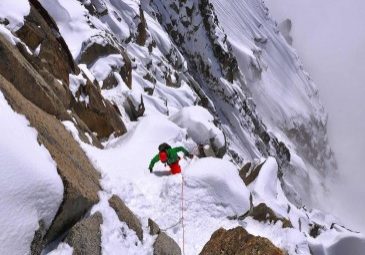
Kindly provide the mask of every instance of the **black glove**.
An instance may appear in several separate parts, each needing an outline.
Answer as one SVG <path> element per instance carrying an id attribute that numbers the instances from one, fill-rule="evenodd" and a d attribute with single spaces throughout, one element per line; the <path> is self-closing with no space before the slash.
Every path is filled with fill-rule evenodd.
<path id="1" fill-rule="evenodd" d="M 149 170 L 151 174 L 152 172 L 152 168 L 150 166 Z"/>
<path id="2" fill-rule="evenodd" d="M 188 156 L 191 160 L 194 156 L 193 154 L 188 154 Z"/>

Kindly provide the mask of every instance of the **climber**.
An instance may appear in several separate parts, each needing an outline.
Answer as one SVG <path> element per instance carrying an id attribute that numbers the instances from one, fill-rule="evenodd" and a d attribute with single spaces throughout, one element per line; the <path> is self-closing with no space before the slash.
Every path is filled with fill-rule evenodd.
<path id="1" fill-rule="evenodd" d="M 179 164 L 180 157 L 178 155 L 179 152 L 183 152 L 185 156 L 191 158 L 194 156 L 188 152 L 184 147 L 177 147 L 173 148 L 169 145 L 166 143 L 163 143 L 158 146 L 159 152 L 151 161 L 149 167 L 150 173 L 152 173 L 152 170 L 155 164 L 156 163 L 160 160 L 161 162 L 169 165 L 171 173 L 176 174 L 181 173 L 181 168 Z"/>

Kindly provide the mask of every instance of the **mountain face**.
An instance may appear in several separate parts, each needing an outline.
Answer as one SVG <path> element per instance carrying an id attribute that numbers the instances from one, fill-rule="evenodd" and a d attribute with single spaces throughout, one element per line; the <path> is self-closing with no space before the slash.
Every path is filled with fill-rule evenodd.
<path id="1" fill-rule="evenodd" d="M 10 173 L 22 176 L 29 172 L 26 162 L 47 161 L 49 166 L 31 165 L 32 175 L 43 176 L 40 180 L 14 180 L 16 197 L 7 188 L 10 183 L 0 182 L 4 198 L 0 212 L 1 222 L 12 222 L 0 236 L 4 243 L 0 251 L 5 254 L 119 254 L 206 254 L 218 249 L 228 252 L 246 252 L 251 255 L 257 249 L 273 254 L 360 254 L 365 247 L 364 236 L 342 227 L 333 216 L 311 208 L 326 202 L 318 200 L 317 193 L 323 192 L 323 181 L 336 171 L 336 163 L 326 135 L 327 116 L 319 98 L 317 89 L 293 48 L 287 43 L 263 2 L 256 0 L 140 0 L 20 0 L 15 3 L 5 0 L 0 5 L 0 59 L 1 121 L 18 128 L 5 127 L 1 135 L 0 166 Z M 195 156 L 192 160 L 181 156 L 182 175 L 166 176 L 167 167 L 157 163 L 151 175 L 148 170 L 149 162 L 162 142 L 184 147 Z M 9 218 L 6 214 L 7 208 L 15 208 L 17 217 Z M 32 133 L 25 141 L 17 130 Z M 24 199 L 27 189 L 37 195 Z M 48 169 L 40 175 L 38 168 Z M 34 158 L 23 157 L 27 154 L 34 154 Z M 48 193 L 53 199 L 42 198 Z M 9 132 L 12 139 L 5 139 Z"/>

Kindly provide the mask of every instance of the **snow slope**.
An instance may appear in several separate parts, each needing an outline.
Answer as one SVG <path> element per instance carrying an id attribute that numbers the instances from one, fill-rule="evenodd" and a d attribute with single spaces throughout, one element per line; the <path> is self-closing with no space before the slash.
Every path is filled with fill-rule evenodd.
<path id="1" fill-rule="evenodd" d="M 186 140 L 186 131 L 180 128 L 163 116 L 154 115 L 142 118 L 124 137 L 111 140 L 105 149 L 101 150 L 82 143 L 82 146 L 96 167 L 101 171 L 103 191 L 100 195 L 102 201 L 94 207 L 94 211 L 98 210 L 102 212 L 105 220 L 102 227 L 103 247 L 104 254 L 119 254 L 123 251 L 127 254 L 151 254 L 152 237 L 147 236 L 143 243 L 139 242 L 136 235 L 131 231 L 127 231 L 128 237 L 116 234 L 127 230 L 121 230 L 120 226 L 124 226 L 118 219 L 107 203 L 112 194 L 116 194 L 139 216 L 146 232 L 148 218 L 155 220 L 163 229 L 174 225 L 179 222 L 181 215 L 181 188 L 182 179 L 181 175 L 172 176 L 167 174 L 168 168 L 159 163 L 155 166 L 154 173 L 150 174 L 147 168 L 150 160 L 156 152 L 159 144 L 165 140 L 173 146 L 184 146 L 191 149 L 196 144 L 190 139 Z M 195 254 L 199 252 L 215 230 L 223 225 L 229 227 L 235 226 L 227 218 L 227 216 L 241 215 L 249 210 L 249 199 L 250 193 L 239 176 L 235 166 L 227 160 L 212 158 L 201 159 L 195 158 L 191 160 L 184 159 L 180 162 L 184 170 L 184 219 L 186 242 L 186 254 Z M 182 227 L 180 223 L 166 232 L 182 246 Z M 65 126 L 77 137 L 77 131 L 71 122 L 65 122 Z M 193 234 L 197 231 L 200 233 L 199 237 Z M 131 244 L 138 242 L 137 246 Z"/>
<path id="2" fill-rule="evenodd" d="M 102 212 L 104 220 L 102 227 L 102 249 L 104 254 L 152 254 L 153 237 L 146 234 L 142 244 L 134 232 L 128 229 L 125 223 L 120 222 L 114 211 L 109 207 L 108 200 L 114 193 L 121 197 L 142 222 L 145 233 L 149 231 L 147 225 L 148 218 L 153 218 L 182 248 L 183 232 L 180 220 L 181 214 L 181 200 L 183 192 L 184 215 L 185 254 L 198 254 L 213 232 L 220 227 L 231 228 L 242 225 L 251 233 L 269 238 L 274 244 L 292 254 L 311 254 L 311 249 L 315 255 L 331 254 L 335 248 L 354 251 L 365 248 L 363 235 L 353 233 L 338 225 L 332 229 L 332 224 L 338 220 L 319 211 L 296 207 L 286 198 L 278 178 L 278 165 L 274 158 L 267 158 L 257 179 L 246 188 L 235 167 L 228 159 L 205 158 L 199 159 L 195 157 L 191 160 L 184 158 L 180 161 L 184 174 L 173 176 L 167 174 L 168 168 L 159 163 L 151 175 L 147 168 L 149 161 L 156 153 L 158 144 L 165 140 L 174 146 L 184 146 L 192 150 L 196 144 L 190 138 L 186 140 L 186 130 L 180 128 L 163 115 L 150 115 L 142 118 L 139 122 L 132 126 L 124 137 L 111 139 L 103 151 L 79 141 L 93 163 L 102 174 L 101 182 L 103 190 L 100 194 L 101 201 L 92 210 Z M 260 223 L 249 217 L 239 220 L 229 217 L 242 215 L 250 209 L 250 193 L 254 206 L 264 202 L 280 217 L 287 218 L 293 224 L 293 228 L 282 228 L 282 223 Z M 318 239 L 312 238 L 309 234 L 315 223 L 323 227 L 323 232 Z M 77 140 L 78 135 L 73 123 L 65 121 L 65 125 L 73 134 Z M 181 185 L 184 180 L 183 191 Z"/>
<path id="3" fill-rule="evenodd" d="M 63 195 L 63 185 L 60 176 L 57 174 L 56 165 L 46 148 L 37 142 L 37 133 L 33 128 L 29 127 L 29 122 L 22 116 L 14 112 L 7 103 L 2 93 L 0 93 L 0 134 L 0 167 L 1 171 L 0 190 L 0 224 L 2 228 L 0 235 L 1 246 L 0 247 L 0 254 L 7 254 L 22 255 L 30 253 L 30 247 L 35 231 L 40 227 L 39 222 L 47 229 L 52 221 L 62 201 Z"/>
<path id="4" fill-rule="evenodd" d="M 308 73 L 304 69 L 303 65 L 296 52 L 286 41 L 279 31 L 277 24 L 271 17 L 269 11 L 262 1 L 251 0 L 245 1 L 230 1 L 212 0 L 221 25 L 227 34 L 227 39 L 231 44 L 239 66 L 247 80 L 247 86 L 260 117 L 267 127 L 269 133 L 274 133 L 276 137 L 288 146 L 292 155 L 300 155 L 303 167 L 299 167 L 294 163 L 290 164 L 294 167 L 283 168 L 284 179 L 287 186 L 295 186 L 299 183 L 305 183 L 304 186 L 319 187 L 318 183 L 322 182 L 324 177 L 317 177 L 318 174 L 325 175 L 329 172 L 333 173 L 336 168 L 336 163 L 326 135 L 327 115 L 319 98 L 318 90 Z M 305 204 L 317 203 L 317 197 L 310 194 L 298 187 L 293 193 L 298 193 L 300 198 Z M 309 173 L 308 178 L 302 177 Z"/>
<path id="5" fill-rule="evenodd" d="M 312 201 L 308 189 L 315 187 L 319 189 L 325 170 L 332 170 L 334 161 L 326 136 L 326 115 L 318 97 L 317 90 L 302 66 L 294 50 L 288 46 L 262 2 L 257 0 L 239 1 L 222 1 L 174 0 L 100 0 L 82 1 L 40 0 L 41 4 L 47 9 L 56 22 L 79 67 L 101 90 L 104 97 L 113 102 L 120 112 L 129 132 L 121 137 L 112 136 L 106 141 L 102 141 L 105 149 L 98 149 L 81 141 L 73 122 L 67 121 L 63 123 L 80 144 L 102 176 L 101 183 L 100 201 L 91 212 L 99 211 L 103 214 L 102 235 L 102 250 L 104 254 L 151 254 L 154 238 L 146 234 L 142 243 L 109 206 L 108 199 L 114 194 L 118 195 L 141 220 L 145 233 L 147 233 L 147 219 L 152 218 L 183 248 L 183 232 L 185 228 L 185 254 L 198 254 L 214 231 L 221 227 L 230 228 L 240 225 L 245 227 L 250 233 L 267 237 L 276 245 L 291 254 L 309 254 L 317 239 L 311 236 L 311 230 L 317 226 L 321 238 L 324 252 L 330 252 L 337 244 L 347 248 L 352 244 L 362 250 L 364 238 L 341 227 L 332 227 L 338 220 L 331 216 L 305 206 Z M 165 166 L 157 164 L 152 175 L 147 168 L 150 160 L 157 152 L 157 146 L 165 141 L 174 146 L 183 146 L 196 155 L 201 143 L 227 146 L 227 153 L 221 158 L 181 159 L 183 175 L 169 176 Z M 260 222 L 242 215 L 260 203 L 266 203 L 277 215 L 290 221 L 294 228 L 283 228 L 281 221 L 273 222 Z M 246 162 L 261 162 L 266 160 L 256 180 L 246 187 L 237 171 Z M 106 53 L 91 63 L 83 63 L 82 56 L 93 43 L 114 49 L 113 53 Z M 145 108 L 143 116 L 131 117 L 129 108 L 143 103 Z M 81 76 L 71 76 L 70 89 L 74 91 L 86 81 Z M 132 81 L 129 85 L 120 69 L 125 68 L 129 60 Z M 61 242 L 53 254 L 69 253 L 71 248 Z M 112 74 L 117 83 L 109 89 L 103 88 L 103 83 Z M 180 221 L 183 195 L 184 229 Z"/>

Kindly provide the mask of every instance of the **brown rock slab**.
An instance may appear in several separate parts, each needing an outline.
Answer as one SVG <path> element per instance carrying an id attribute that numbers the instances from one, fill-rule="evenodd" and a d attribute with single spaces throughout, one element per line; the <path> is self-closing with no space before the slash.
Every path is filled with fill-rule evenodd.
<path id="1" fill-rule="evenodd" d="M 56 163 L 58 172 L 64 184 L 64 199 L 44 239 L 44 244 L 53 240 L 70 228 L 99 200 L 97 193 L 100 189 L 99 184 L 99 174 L 92 165 L 84 152 L 59 120 L 42 110 L 26 98 L 18 91 L 14 85 L 9 82 L 0 74 L 0 89 L 10 105 L 15 111 L 26 116 L 32 127 L 38 131 L 38 141 L 45 146 Z"/>
<path id="2" fill-rule="evenodd" d="M 149 218 L 148 221 L 148 225 L 150 229 L 150 235 L 156 235 L 160 233 L 160 229 L 157 223 L 153 221 L 153 220 Z"/>
<path id="3" fill-rule="evenodd" d="M 100 89 L 88 80 L 85 86 L 80 86 L 79 91 L 75 94 L 78 98 L 81 94 L 89 97 L 89 103 L 87 104 L 84 102 L 73 100 L 71 105 L 74 110 L 79 117 L 87 126 L 91 131 L 97 133 L 97 137 L 100 139 L 107 138 L 113 133 L 118 136 L 123 134 L 127 131 L 125 126 L 120 116 L 112 104 L 107 100 L 102 97 Z"/>
<path id="4" fill-rule="evenodd" d="M 247 186 L 253 182 L 257 177 L 262 167 L 266 161 L 265 161 L 261 163 L 253 167 L 252 167 L 251 163 L 248 163 L 244 166 L 242 168 L 239 173 L 239 174 L 241 178 L 244 182 L 246 186 Z"/>
<path id="5" fill-rule="evenodd" d="M 83 48 L 79 57 L 79 61 L 80 63 L 84 63 L 89 66 L 91 66 L 98 58 L 107 56 L 111 54 L 116 54 L 120 53 L 120 51 L 117 46 L 113 45 L 113 43 L 109 41 L 105 38 L 98 37 L 104 42 L 102 44 L 97 42 L 96 42 L 95 38 L 93 38 L 83 43 Z"/>
<path id="6" fill-rule="evenodd" d="M 140 222 L 136 216 L 134 214 L 125 204 L 118 196 L 114 195 L 109 199 L 109 204 L 115 211 L 118 216 L 119 220 L 126 223 L 128 227 L 136 232 L 136 234 L 140 241 L 144 240 L 143 239 L 143 231 L 142 226 Z"/>
<path id="7" fill-rule="evenodd" d="M 181 255 L 182 253 L 180 248 L 178 244 L 170 237 L 164 232 L 161 232 L 161 230 L 157 223 L 155 223 L 152 219 L 148 218 L 148 223 L 150 230 L 150 235 L 158 235 L 155 241 L 153 246 L 154 250 L 154 255 Z"/>
<path id="8" fill-rule="evenodd" d="M 118 81 L 115 77 L 114 73 L 112 71 L 103 82 L 102 89 L 110 89 L 114 88 L 118 85 Z"/>
<path id="9" fill-rule="evenodd" d="M 128 55 L 125 50 L 121 47 L 117 45 L 112 41 L 105 38 L 99 38 L 104 41 L 102 44 L 98 43 L 95 38 L 86 42 L 85 42 L 81 53 L 78 58 L 78 62 L 87 64 L 89 67 L 93 65 L 98 58 L 107 56 L 111 54 L 121 54 L 123 57 L 124 64 L 119 71 L 120 74 L 123 80 L 130 89 L 132 85 L 132 64 L 130 59 Z"/>
<path id="10" fill-rule="evenodd" d="M 137 32 L 136 43 L 140 45 L 140 46 L 144 46 L 146 42 L 147 37 L 147 33 L 146 28 L 147 30 L 147 24 L 145 19 L 143 10 L 142 9 L 140 5 L 139 10 L 140 14 L 139 15 L 140 21 L 137 27 Z"/>
<path id="11" fill-rule="evenodd" d="M 25 21 L 24 26 L 19 29 L 16 33 L 19 38 L 33 51 L 39 46 L 40 48 L 39 53 L 35 55 L 24 54 L 35 69 L 40 70 L 44 69 L 54 77 L 62 81 L 66 84 L 68 84 L 69 78 L 69 73 L 76 72 L 77 67 L 76 66 L 67 45 L 62 36 L 59 36 L 59 30 L 56 24 L 47 12 L 37 0 L 30 0 L 30 11 L 29 15 L 25 17 Z"/>
<path id="12" fill-rule="evenodd" d="M 45 224 L 42 219 L 40 222 L 39 220 L 39 226 L 34 235 L 33 240 L 31 244 L 31 255 L 34 255 L 41 254 L 43 247 L 43 239 L 47 231 Z"/>
<path id="13" fill-rule="evenodd" d="M 180 248 L 176 242 L 164 232 L 161 232 L 158 236 L 153 246 L 154 250 L 153 254 L 156 255 L 181 255 L 182 253 Z"/>
<path id="14" fill-rule="evenodd" d="M 260 204 L 252 208 L 252 211 L 247 215 L 252 217 L 256 220 L 262 222 L 266 222 L 275 223 L 278 221 L 282 221 L 283 225 L 283 228 L 293 228 L 292 224 L 289 220 L 282 217 L 278 217 L 272 209 L 268 207 L 265 203 L 260 203 Z"/>
<path id="15" fill-rule="evenodd" d="M 235 229 L 226 230 L 222 228 L 216 231 L 212 234 L 211 238 L 204 247 L 200 254 L 201 255 L 223 255 L 221 254 L 230 255 L 284 255 L 285 253 L 281 250 L 272 244 L 271 241 L 266 238 L 250 235 L 244 228 L 240 227 L 233 228 Z"/>
<path id="16" fill-rule="evenodd" d="M 82 220 L 73 226 L 66 236 L 65 241 L 67 243 L 74 249 L 73 254 L 76 255 L 101 255 L 101 231 L 100 226 L 103 222 L 102 214 L 98 212 L 83 220 Z"/>
<path id="17" fill-rule="evenodd" d="M 14 86 L 15 86 L 22 95 L 46 112 L 61 118 L 67 118 L 67 113 L 62 103 L 43 78 L 34 68 L 22 55 L 22 54 L 1 35 L 0 36 L 0 74 Z"/>

